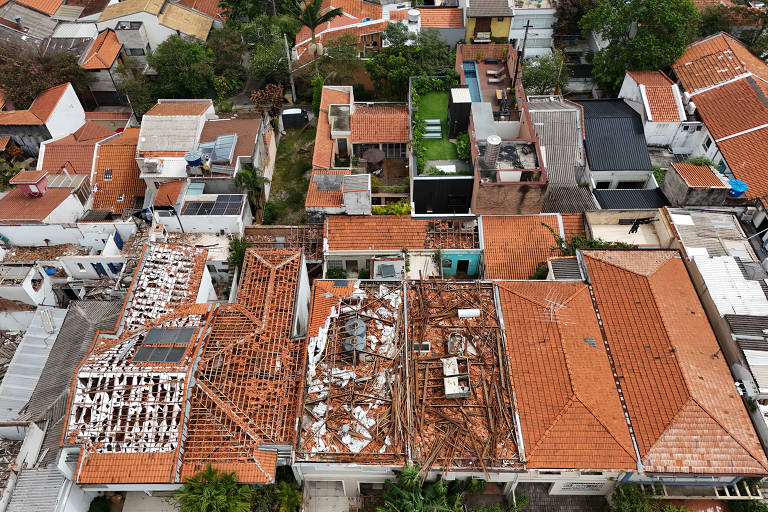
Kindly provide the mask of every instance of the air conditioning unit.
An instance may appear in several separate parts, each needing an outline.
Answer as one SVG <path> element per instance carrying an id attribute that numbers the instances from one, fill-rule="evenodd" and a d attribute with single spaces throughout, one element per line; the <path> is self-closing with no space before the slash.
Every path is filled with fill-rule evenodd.
<path id="1" fill-rule="evenodd" d="M 686 105 L 690 102 L 692 96 L 689 92 L 685 91 L 684 93 L 683 91 L 682 98 L 683 104 Z"/>
<path id="2" fill-rule="evenodd" d="M 156 174 L 160 172 L 161 166 L 161 161 L 158 159 L 151 158 L 149 159 L 145 159 L 142 165 L 142 172 L 150 174 Z"/>
<path id="3" fill-rule="evenodd" d="M 757 208 L 755 207 L 747 207 L 740 217 L 740 221 L 747 222 L 752 221 L 754 216 L 757 212 Z"/>
<path id="4" fill-rule="evenodd" d="M 690 115 L 693 115 L 696 110 L 696 106 L 694 102 L 692 101 L 690 101 L 685 107 L 686 112 Z"/>

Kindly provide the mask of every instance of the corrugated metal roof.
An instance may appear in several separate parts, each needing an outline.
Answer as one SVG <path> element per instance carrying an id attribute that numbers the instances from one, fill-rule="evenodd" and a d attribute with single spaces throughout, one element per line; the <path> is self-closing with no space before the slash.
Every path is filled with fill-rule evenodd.
<path id="1" fill-rule="evenodd" d="M 343 176 L 343 180 L 342 191 L 354 191 L 365 190 L 369 189 L 369 175 L 365 174 L 359 175 L 347 175 Z"/>
<path id="2" fill-rule="evenodd" d="M 513 10 L 510 8 L 507 0 L 472 0 L 467 10 L 467 15 L 471 17 L 486 17 L 497 16 L 504 17 L 513 15 Z"/>
<path id="3" fill-rule="evenodd" d="M 738 256 L 742 258 L 756 260 L 753 250 L 741 229 L 735 216 L 727 212 L 713 212 L 692 210 L 676 208 L 669 208 L 669 217 L 678 233 L 680 239 L 689 255 L 694 254 L 703 255 L 703 249 L 710 256 Z"/>
<path id="4" fill-rule="evenodd" d="M 55 465 L 43 468 L 22 470 L 19 476 L 8 505 L 7 512 L 54 512 L 59 506 L 59 500 L 67 498 L 59 494 L 65 482 L 65 478 Z"/>
<path id="5" fill-rule="evenodd" d="M 592 211 L 600 209 L 591 191 L 588 187 L 581 187 L 577 185 L 548 185 L 547 192 L 541 208 L 542 213 L 581 213 L 587 211 Z"/>
<path id="6" fill-rule="evenodd" d="M 751 336 L 762 337 L 767 335 L 763 332 L 768 330 L 768 317 L 761 316 L 726 314 L 725 318 L 729 325 L 733 335 L 738 336 Z"/>
<path id="7" fill-rule="evenodd" d="M 95 39 L 99 33 L 95 23 L 61 23 L 55 29 L 52 37 L 57 38 L 86 38 Z"/>
<path id="8" fill-rule="evenodd" d="M 585 127 L 585 147 L 590 169 L 596 171 L 653 170 L 647 147 L 641 120 L 639 115 L 621 100 L 581 100 L 577 102 L 584 107 Z"/>
<path id="9" fill-rule="evenodd" d="M 550 260 L 552 270 L 554 279 L 559 280 L 583 280 L 583 278 L 578 261 L 575 257 L 571 257 L 567 258 L 557 258 Z"/>
<path id="10" fill-rule="evenodd" d="M 63 309 L 40 306 L 37 310 L 16 351 L 0 386 L 0 421 L 8 421 L 13 420 L 27 403 L 34 391 L 66 315 L 67 311 Z M 53 332 L 47 332 L 44 323 L 44 317 L 49 313 L 53 326 Z"/>
<path id="11" fill-rule="evenodd" d="M 57 10 L 52 17 L 52 19 L 63 21 L 73 21 L 78 19 L 81 15 L 85 8 L 83 6 L 65 5 L 61 5 Z"/>
<path id="12" fill-rule="evenodd" d="M 58 22 L 47 15 L 33 10 L 14 2 L 8 2 L 0 8 L 0 17 L 9 20 L 14 20 L 17 16 L 21 18 L 24 25 L 27 30 L 25 35 L 40 39 L 51 36 Z M 17 33 L 19 37 L 25 34 Z"/>
<path id="13" fill-rule="evenodd" d="M 720 315 L 734 314 L 745 315 L 768 316 L 768 301 L 762 289 L 760 282 L 746 279 L 734 258 L 730 256 L 702 257 L 695 256 L 694 261 L 703 278 L 709 293 Z"/>
<path id="14" fill-rule="evenodd" d="M 592 191 L 601 208 L 606 209 L 651 209 L 664 207 L 670 205 L 659 188 L 655 189 L 595 189 Z"/>

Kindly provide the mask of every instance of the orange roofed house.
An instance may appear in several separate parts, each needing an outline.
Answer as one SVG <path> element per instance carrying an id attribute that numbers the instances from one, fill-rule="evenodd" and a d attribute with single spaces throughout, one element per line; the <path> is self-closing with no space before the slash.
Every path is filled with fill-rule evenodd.
<path id="1" fill-rule="evenodd" d="M 310 493 L 332 486 L 350 497 L 373 490 L 409 460 L 425 469 L 427 477 L 461 478 L 472 476 L 499 483 L 510 496 L 520 484 L 542 484 L 550 494 L 608 495 L 618 482 L 659 483 L 668 496 L 686 498 L 687 494 L 743 499 L 756 496 L 738 483 L 743 477 L 768 475 L 768 461 L 725 361 L 717 356 L 718 344 L 677 250 L 631 251 L 585 250 L 570 258 L 577 269 L 576 275 L 539 280 L 448 281 L 436 279 L 401 282 L 377 278 L 370 280 L 317 280 L 314 284 L 307 332 L 308 354 L 305 390 L 294 470 Z M 579 229 L 569 218 L 566 229 Z"/>
<path id="2" fill-rule="evenodd" d="M 206 264 L 206 249 L 160 244 L 146 246 L 118 323 L 112 332 L 99 332 L 74 377 L 59 465 L 84 489 L 120 489 L 171 490 L 209 463 L 225 471 L 236 471 L 242 483 L 268 483 L 274 481 L 276 464 L 290 463 L 296 435 L 295 420 L 301 387 L 299 380 L 306 352 L 302 336 L 306 328 L 309 287 L 302 253 L 278 250 L 247 253 L 236 303 L 218 305 Z"/>

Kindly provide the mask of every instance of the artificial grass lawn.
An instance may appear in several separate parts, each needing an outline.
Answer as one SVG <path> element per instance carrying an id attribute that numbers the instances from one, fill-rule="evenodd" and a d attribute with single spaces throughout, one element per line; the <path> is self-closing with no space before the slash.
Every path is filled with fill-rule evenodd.
<path id="1" fill-rule="evenodd" d="M 423 138 L 423 144 L 426 152 L 425 157 L 426 160 L 453 160 L 458 159 L 456 145 L 448 140 L 447 122 L 446 118 L 449 99 L 448 92 L 431 92 L 420 97 L 417 105 L 419 113 L 423 119 L 440 119 L 443 136 L 443 139 L 435 139 Z"/>
<path id="2" fill-rule="evenodd" d="M 308 181 L 306 174 L 311 168 L 312 157 L 315 134 L 315 128 L 308 126 L 302 129 L 290 129 L 280 139 L 276 157 L 275 169 L 271 183 L 270 196 L 265 208 L 263 224 L 292 225 L 297 225 L 305 222 L 305 209 L 304 204 L 308 186 Z"/>

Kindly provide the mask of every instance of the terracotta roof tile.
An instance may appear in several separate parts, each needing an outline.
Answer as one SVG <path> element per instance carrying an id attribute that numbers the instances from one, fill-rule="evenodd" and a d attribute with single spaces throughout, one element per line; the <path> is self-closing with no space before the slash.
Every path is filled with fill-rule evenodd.
<path id="1" fill-rule="evenodd" d="M 63 2 L 63 0 L 14 0 L 22 5 L 41 12 L 50 16 L 56 13 L 56 12 Z M 7 2 L 3 1 L 0 5 L 2 5 Z"/>
<path id="2" fill-rule="evenodd" d="M 561 214 L 561 217 L 563 225 L 563 230 L 566 237 L 567 238 L 574 234 L 580 234 L 585 232 L 585 223 L 583 214 L 580 213 L 576 214 Z"/>
<path id="3" fill-rule="evenodd" d="M 560 229 L 559 216 L 555 215 L 507 216 L 482 216 L 480 220 L 484 247 L 486 278 L 491 279 L 528 279 L 535 271 L 538 264 L 545 263 L 549 257 L 562 255 L 556 248 L 556 244 L 551 232 L 541 224 L 546 224 L 559 233 Z"/>
<path id="4" fill-rule="evenodd" d="M 6 136 L 2 136 L 4 137 L 0 137 L 0 151 L 4 150 L 7 148 L 8 144 L 10 141 L 10 137 Z"/>
<path id="5" fill-rule="evenodd" d="M 40 181 L 40 180 L 49 173 L 47 171 L 29 170 L 22 170 L 15 175 L 9 182 L 9 183 L 13 185 L 20 184 L 34 184 Z"/>
<path id="6" fill-rule="evenodd" d="M 462 9 L 458 8 L 425 8 L 420 9 L 421 27 L 448 28 L 462 28 L 464 25 Z"/>
<path id="7" fill-rule="evenodd" d="M 139 483 L 171 483 L 175 466 L 176 459 L 174 451 L 143 453 L 106 453 L 88 452 L 82 449 L 80 459 L 80 468 L 76 478 L 78 484 Z"/>
<path id="8" fill-rule="evenodd" d="M 402 21 L 408 19 L 408 9 L 402 9 L 390 11 L 389 16 L 390 20 L 397 21 Z M 423 17 L 422 22 L 423 24 Z"/>
<path id="9" fill-rule="evenodd" d="M 40 93 L 35 99 L 29 108 L 30 113 L 31 112 L 41 120 L 47 122 L 54 109 L 65 92 L 70 85 L 68 82 L 60 85 L 50 88 Z"/>
<path id="10" fill-rule="evenodd" d="M 409 142 L 409 118 L 407 105 L 374 105 L 368 106 L 356 105 L 351 118 L 351 134 L 352 142 L 357 143 L 388 142 Z"/>
<path id="11" fill-rule="evenodd" d="M 203 101 L 197 102 L 193 101 L 165 102 L 162 101 L 157 103 L 148 111 L 143 116 L 199 116 L 205 113 L 212 105 L 210 101 Z"/>
<path id="12" fill-rule="evenodd" d="M 260 121 L 257 119 L 219 119 L 206 121 L 202 130 L 199 141 L 200 143 L 209 142 L 214 142 L 218 136 L 232 134 L 237 134 L 237 142 L 234 151 L 232 165 L 236 164 L 237 156 L 252 157 L 256 144 L 256 139 L 259 133 L 260 127 Z"/>
<path id="13" fill-rule="evenodd" d="M 343 192 L 340 182 L 338 190 L 318 190 L 318 184 L 315 180 L 318 175 L 350 175 L 351 171 L 347 169 L 343 170 L 324 170 L 316 169 L 312 171 L 309 183 L 307 195 L 305 201 L 305 207 L 341 207 L 343 204 Z"/>
<path id="14" fill-rule="evenodd" d="M 19 188 L 15 188 L 2 198 L 0 198 L 0 223 L 8 224 L 27 223 L 38 223 L 43 221 L 71 194 L 71 189 L 67 188 L 49 188 L 43 196 L 39 197 L 26 197 Z"/>
<path id="15" fill-rule="evenodd" d="M 768 101 L 766 97 L 768 93 L 768 84 L 759 79 L 747 77 L 695 95 L 692 100 L 696 104 L 698 112 L 715 140 L 766 124 L 768 120 Z"/>
<path id="16" fill-rule="evenodd" d="M 93 111 L 91 112 L 85 112 L 85 116 L 86 120 L 129 120 L 131 116 L 131 112 L 122 112 L 100 111 Z"/>
<path id="17" fill-rule="evenodd" d="M 533 468 L 572 468 L 633 469 L 636 465 L 631 441 L 587 285 L 580 282 L 528 282 L 498 283 L 499 297 L 508 340 L 515 340 L 506 347 L 510 374 L 519 409 L 529 466 Z M 563 308 L 552 313 L 551 301 L 562 304 Z"/>
<path id="18" fill-rule="evenodd" d="M 746 194 L 747 198 L 754 199 L 768 194 L 768 179 L 765 172 L 765 148 L 768 148 L 768 127 L 735 137 L 717 143 L 720 150 L 735 178 L 744 181 L 749 186 Z"/>
<path id="19" fill-rule="evenodd" d="M 627 74 L 631 76 L 638 84 L 642 84 L 648 86 L 669 86 L 674 84 L 662 71 L 627 71 Z"/>
<path id="20" fill-rule="evenodd" d="M 41 153 L 43 160 L 37 164 L 44 170 L 58 173 L 65 164 L 69 172 L 74 172 L 78 174 L 92 174 L 95 146 L 98 142 L 112 136 L 116 133 L 88 120 L 80 129 L 74 133 L 62 138 L 46 142 Z"/>
<path id="21" fill-rule="evenodd" d="M 100 141 L 115 134 L 115 132 L 94 122 L 86 121 L 79 129 L 72 134 L 77 142 L 85 142 Z"/>
<path id="22" fill-rule="evenodd" d="M 179 195 L 185 183 L 185 180 L 177 180 L 175 181 L 170 181 L 162 183 L 158 189 L 154 202 L 154 206 L 174 206 L 178 201 Z"/>
<path id="23" fill-rule="evenodd" d="M 692 187 L 724 187 L 723 182 L 717 177 L 712 169 L 708 166 L 697 165 L 686 163 L 672 163 L 672 165 L 679 175 Z"/>
<path id="24" fill-rule="evenodd" d="M 633 78 L 637 83 L 645 86 L 645 92 L 651 113 L 651 120 L 654 122 L 678 122 L 683 119 L 678 108 L 676 98 L 673 89 L 674 84 L 662 71 L 627 71 L 627 74 Z"/>
<path id="25" fill-rule="evenodd" d="M 317 168 L 327 169 L 332 167 L 333 147 L 333 143 L 330 133 L 330 126 L 327 111 L 330 104 L 349 104 L 350 96 L 348 92 L 327 86 L 322 89 L 321 104 L 318 118 L 314 148 L 313 153 L 313 166 Z"/>
<path id="26" fill-rule="evenodd" d="M 118 215 L 123 213 L 124 209 L 133 207 L 135 198 L 144 196 L 146 187 L 145 181 L 139 178 L 140 170 L 135 159 L 135 154 L 139 131 L 137 128 L 128 129 L 116 138 L 102 144 L 98 147 L 96 171 L 94 177 L 94 183 L 97 189 L 94 195 L 93 208 L 98 209 L 109 210 Z M 111 180 L 105 180 L 105 169 L 111 169 Z M 122 200 L 118 199 L 122 194 Z"/>
<path id="27" fill-rule="evenodd" d="M 745 408 L 733 385 L 733 378 L 725 361 L 712 356 L 719 352 L 719 347 L 678 251 L 591 251 L 582 251 L 615 366 L 645 469 L 650 472 L 695 472 L 717 474 L 765 474 L 768 464 Z"/>
<path id="28" fill-rule="evenodd" d="M 705 38 L 689 45 L 673 66 L 675 73 L 686 91 L 690 92 L 729 80 L 747 72 L 751 72 L 763 78 L 768 80 L 768 66 L 754 55 L 739 41 L 729 34 L 722 32 L 716 35 Z"/>
<path id="29" fill-rule="evenodd" d="M 11 125 L 32 126 L 38 126 L 46 124 L 38 118 L 35 114 L 28 110 L 18 110 L 16 111 L 0 111 L 0 125 L 11 126 Z"/>
<path id="30" fill-rule="evenodd" d="M 179 4 L 199 12 L 217 20 L 222 20 L 226 18 L 222 15 L 223 9 L 219 5 L 218 0 L 181 0 Z"/>
<path id="31" fill-rule="evenodd" d="M 431 244 L 428 240 L 427 230 L 431 221 L 412 218 L 408 216 L 383 215 L 365 216 L 328 215 L 327 220 L 327 233 L 328 249 L 332 251 L 357 250 L 391 251 L 406 248 L 418 249 L 431 248 Z"/>
<path id="32" fill-rule="evenodd" d="M 122 44 L 119 42 L 115 33 L 112 29 L 108 29 L 101 32 L 93 42 L 91 46 L 81 61 L 80 66 L 85 69 L 107 69 L 111 68 L 118 56 L 122 48 Z"/>

